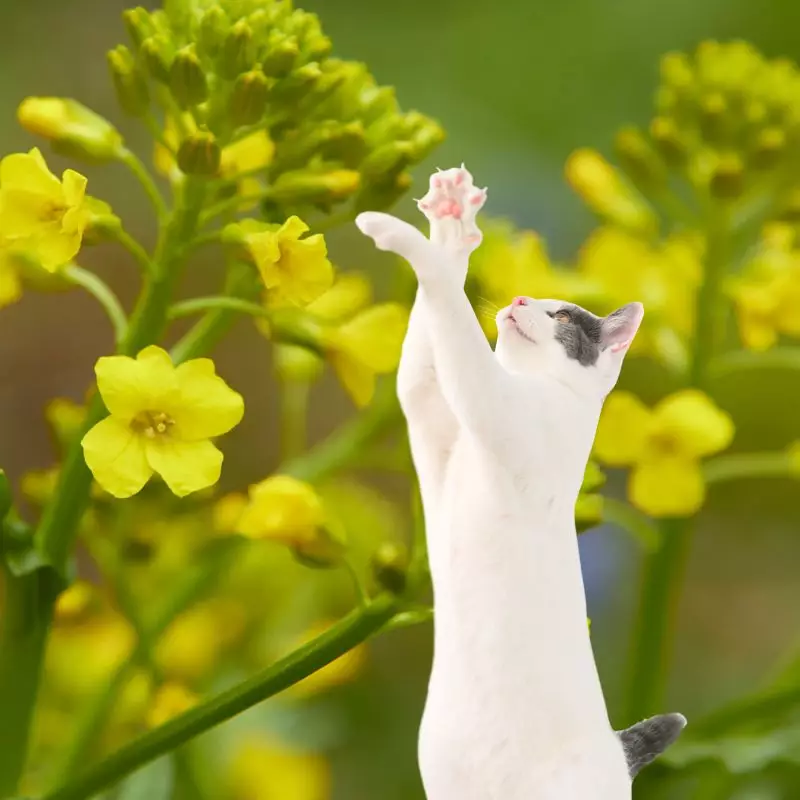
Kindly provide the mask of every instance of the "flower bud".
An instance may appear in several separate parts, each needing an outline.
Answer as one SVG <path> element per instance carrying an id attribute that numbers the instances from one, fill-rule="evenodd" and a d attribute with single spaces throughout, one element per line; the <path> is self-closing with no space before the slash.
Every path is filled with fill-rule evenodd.
<path id="1" fill-rule="evenodd" d="M 314 88 L 322 75 L 319 65 L 312 61 L 295 70 L 276 85 L 276 92 L 280 101 L 285 103 L 298 102 Z"/>
<path id="2" fill-rule="evenodd" d="M 180 145 L 177 155 L 177 162 L 179 167 L 185 174 L 210 177 L 217 174 L 221 158 L 221 148 L 214 135 L 207 131 L 197 131 L 188 135 Z"/>
<path id="3" fill-rule="evenodd" d="M 219 70 L 223 77 L 233 80 L 240 74 L 249 70 L 255 63 L 255 47 L 253 33 L 246 21 L 240 20 L 231 27 L 223 42 L 219 60 Z"/>
<path id="4" fill-rule="evenodd" d="M 445 140 L 445 133 L 443 128 L 435 122 L 431 120 L 426 120 L 425 124 L 421 125 L 412 137 L 410 141 L 411 147 L 411 157 L 414 162 L 420 162 L 429 155 Z"/>
<path id="5" fill-rule="evenodd" d="M 145 8 L 140 6 L 135 8 L 125 10 L 122 15 L 123 21 L 134 47 L 138 50 L 141 46 L 144 40 L 155 33 L 156 29 L 150 14 Z"/>
<path id="6" fill-rule="evenodd" d="M 278 344 L 274 349 L 274 368 L 279 379 L 285 381 L 310 382 L 319 378 L 323 372 L 325 363 L 324 359 L 305 347 L 287 344 Z"/>
<path id="7" fill-rule="evenodd" d="M 119 132 L 106 120 L 76 101 L 70 99 L 50 97 L 29 97 L 20 104 L 17 114 L 20 124 L 28 131 L 50 140 L 54 148 L 59 152 L 79 158 L 102 161 L 116 158 L 122 147 L 123 139 Z"/>
<path id="8" fill-rule="evenodd" d="M 702 97 L 699 103 L 700 117 L 700 125 L 702 132 L 706 139 L 712 142 L 719 141 L 724 138 L 727 130 L 730 126 L 730 121 L 727 116 L 728 106 L 725 96 L 720 92 L 713 92 Z"/>
<path id="9" fill-rule="evenodd" d="M 597 152 L 589 149 L 579 149 L 570 156 L 566 165 L 566 175 L 568 182 L 590 208 L 602 218 L 622 227 L 639 231 L 652 231 L 656 226 L 655 215 L 642 196 L 622 178 L 616 170 Z"/>
<path id="10" fill-rule="evenodd" d="M 70 445 L 75 437 L 80 433 L 86 416 L 86 407 L 65 397 L 56 397 L 48 403 L 45 409 L 45 418 L 51 429 L 56 441 L 59 450 L 63 451 Z"/>
<path id="11" fill-rule="evenodd" d="M 740 195 L 742 191 L 744 182 L 744 166 L 740 157 L 735 154 L 726 154 L 720 158 L 719 162 L 712 172 L 709 184 L 709 188 L 713 196 L 723 199 L 731 199 Z"/>
<path id="12" fill-rule="evenodd" d="M 349 167 L 356 167 L 362 162 L 367 152 L 364 128 L 359 120 L 342 125 L 336 122 L 328 132 L 321 144 L 319 151 L 323 158 L 342 162 Z"/>
<path id="13" fill-rule="evenodd" d="M 667 177 L 666 166 L 660 156 L 640 131 L 634 128 L 625 128 L 618 133 L 615 139 L 615 148 L 617 156 L 623 168 L 633 181 L 644 190 L 649 190 L 661 187 L 665 184 Z"/>
<path id="14" fill-rule="evenodd" d="M 366 184 L 358 194 L 355 201 L 355 210 L 358 212 L 370 210 L 385 210 L 391 208 L 411 187 L 413 180 L 408 172 L 402 172 L 388 180 L 371 184 Z"/>
<path id="15" fill-rule="evenodd" d="M 150 99 L 146 78 L 129 49 L 122 45 L 120 45 L 108 53 L 107 57 L 119 103 L 124 111 L 128 114 L 135 117 L 143 116 L 148 111 Z"/>
<path id="16" fill-rule="evenodd" d="M 198 104 L 204 101 L 208 95 L 208 88 L 206 78 L 200 61 L 196 53 L 194 45 L 188 45 L 177 52 L 170 69 L 169 82 L 172 95 L 182 108 L 187 108 Z"/>
<path id="17" fill-rule="evenodd" d="M 299 47 L 295 38 L 278 35 L 271 36 L 266 54 L 262 59 L 262 68 L 265 74 L 275 77 L 283 77 L 291 71 L 299 53 Z"/>
<path id="18" fill-rule="evenodd" d="M 270 197 L 274 202 L 287 205 L 304 204 L 327 204 L 347 198 L 358 190 L 361 177 L 357 171 L 341 169 L 322 173 L 311 173 L 304 169 L 281 174 L 271 188 Z"/>
<path id="19" fill-rule="evenodd" d="M 258 122 L 263 116 L 265 112 L 270 88 L 270 81 L 260 69 L 255 69 L 238 76 L 233 87 L 229 103 L 229 115 L 233 128 Z"/>
<path id="20" fill-rule="evenodd" d="M 754 167 L 761 169 L 768 169 L 773 167 L 785 153 L 787 144 L 786 134 L 781 128 L 771 127 L 759 132 L 751 152 L 750 161 Z"/>
<path id="21" fill-rule="evenodd" d="M 140 56 L 149 74 L 156 80 L 169 85 L 172 60 L 172 49 L 169 40 L 164 36 L 159 34 L 146 39 L 142 44 L 140 50 Z"/>
<path id="22" fill-rule="evenodd" d="M 380 118 L 390 114 L 396 114 L 398 107 L 395 88 L 390 86 L 383 87 L 373 87 L 364 94 L 362 109 L 362 115 L 365 125 L 368 125 Z"/>
<path id="23" fill-rule="evenodd" d="M 198 43 L 201 51 L 212 57 L 216 57 L 222 47 L 231 26 L 228 16 L 220 5 L 214 4 L 201 16 L 198 35 Z"/>
<path id="24" fill-rule="evenodd" d="M 94 245 L 105 241 L 114 240 L 116 236 L 122 229 L 122 224 L 120 218 L 112 212 L 111 206 L 107 203 L 94 197 L 85 197 L 84 206 L 88 213 L 88 217 L 83 240 L 85 245 Z"/>
<path id="25" fill-rule="evenodd" d="M 408 557 L 405 548 L 398 544 L 390 542 L 384 542 L 373 555 L 371 561 L 372 570 L 376 580 L 381 587 L 394 594 L 401 594 L 405 589 L 407 581 L 408 563 Z"/>
<path id="26" fill-rule="evenodd" d="M 398 173 L 411 163 L 413 146 L 409 143 L 401 141 L 393 141 L 376 148 L 365 158 L 360 168 L 365 181 L 376 183 L 386 179 L 390 175 Z"/>
<path id="27" fill-rule="evenodd" d="M 575 524 L 577 533 L 582 533 L 600 524 L 603 518 L 603 496 L 599 494 L 587 493 L 582 493 L 578 496 L 575 508 Z"/>
<path id="28" fill-rule="evenodd" d="M 670 166 L 681 167 L 686 163 L 688 148 L 673 119 L 666 117 L 657 117 L 651 122 L 650 134 L 662 156 Z"/>

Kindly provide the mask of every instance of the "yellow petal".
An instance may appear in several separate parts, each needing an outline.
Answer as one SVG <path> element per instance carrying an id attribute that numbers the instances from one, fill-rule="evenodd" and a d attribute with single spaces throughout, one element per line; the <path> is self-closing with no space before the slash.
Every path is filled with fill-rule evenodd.
<path id="1" fill-rule="evenodd" d="M 249 494 L 250 502 L 243 512 L 237 524 L 237 530 L 244 535 L 256 538 L 269 538 L 292 543 L 297 536 L 313 536 L 316 529 L 324 523 L 325 517 L 321 500 L 313 488 L 309 484 L 286 475 L 275 475 L 250 487 Z"/>
<path id="2" fill-rule="evenodd" d="M 208 440 L 196 441 L 180 441 L 167 436 L 147 440 L 146 445 L 147 460 L 151 468 L 161 476 L 169 488 L 176 496 L 181 497 L 213 485 L 219 480 L 224 455 Z"/>
<path id="3" fill-rule="evenodd" d="M 60 231 L 60 216 L 53 219 L 48 219 L 47 198 L 40 194 L 22 189 L 1 189 L 0 194 L 0 235 L 16 239 L 38 235 L 47 235 L 47 229 L 51 230 L 53 235 L 58 235 Z"/>
<path id="4" fill-rule="evenodd" d="M 358 407 L 364 407 L 369 404 L 374 394 L 375 388 L 375 374 L 373 370 L 351 357 L 346 352 L 332 352 L 329 357 L 332 366 L 336 372 L 344 388 Z"/>
<path id="5" fill-rule="evenodd" d="M 76 206 L 84 201 L 86 187 L 88 182 L 86 177 L 79 173 L 71 169 L 67 169 L 63 174 L 63 188 L 65 200 L 69 206 Z"/>
<path id="6" fill-rule="evenodd" d="M 297 240 L 301 235 L 309 230 L 309 226 L 298 217 L 294 215 L 287 219 L 285 223 L 280 228 L 277 233 L 281 240 Z"/>
<path id="7" fill-rule="evenodd" d="M 701 508 L 705 497 L 705 485 L 700 465 L 695 461 L 671 457 L 643 463 L 635 467 L 630 477 L 628 491 L 631 502 L 642 511 L 654 517 L 672 517 L 691 516 Z"/>
<path id="8" fill-rule="evenodd" d="M 178 386 L 175 370 L 167 353 L 159 347 L 151 346 L 141 351 L 135 359 L 125 356 L 112 356 L 100 358 L 96 364 L 95 369 L 99 391 L 109 412 L 125 420 L 129 420 L 142 411 L 164 411 L 168 405 L 173 403 Z"/>
<path id="9" fill-rule="evenodd" d="M 687 389 L 668 396 L 657 405 L 654 410 L 656 425 L 659 435 L 665 435 L 679 447 L 681 452 L 691 456 L 700 457 L 711 455 L 728 447 L 733 439 L 735 430 L 731 416 L 717 407 L 709 397 L 699 390 Z"/>
<path id="10" fill-rule="evenodd" d="M 37 148 L 33 148 L 28 154 L 19 153 L 8 155 L 0 161 L 0 186 L 3 190 L 12 189 L 21 189 L 28 192 L 44 195 L 52 199 L 61 200 L 63 196 L 61 184 L 58 179 L 48 168 L 41 153 Z"/>
<path id="11" fill-rule="evenodd" d="M 70 233 L 59 230 L 53 225 L 48 225 L 31 237 L 30 242 L 30 252 L 39 262 L 44 269 L 50 272 L 54 272 L 60 267 L 64 266 L 76 256 L 80 249 L 82 238 L 82 231 L 77 231 Z"/>
<path id="12" fill-rule="evenodd" d="M 371 296 L 371 286 L 366 276 L 358 273 L 347 273 L 339 276 L 331 288 L 307 306 L 307 311 L 324 320 L 336 322 L 347 318 L 358 311 L 370 302 Z"/>
<path id="13" fill-rule="evenodd" d="M 215 367 L 212 360 L 204 358 L 189 361 L 179 366 L 176 371 L 178 390 L 173 406 L 164 409 L 175 421 L 174 436 L 183 440 L 195 440 L 211 438 L 226 433 L 241 421 L 244 411 L 243 397 L 227 386 L 224 380 L 215 374 Z"/>
<path id="14" fill-rule="evenodd" d="M 634 394 L 623 391 L 615 391 L 607 398 L 601 416 L 594 445 L 594 454 L 601 461 L 610 466 L 624 466 L 636 463 L 644 456 L 653 418 L 652 413 Z"/>
<path id="15" fill-rule="evenodd" d="M 98 423 L 86 433 L 82 441 L 85 460 L 97 483 L 108 492 L 119 499 L 129 497 L 140 491 L 153 473 L 146 459 L 142 438 L 133 432 L 128 425 L 114 417 L 108 417 Z"/>
<path id="16" fill-rule="evenodd" d="M 402 305 L 395 303 L 385 303 L 367 309 L 339 328 L 336 339 L 339 343 L 339 349 L 346 351 L 376 373 L 384 373 L 392 371 L 397 367 L 408 322 L 408 310 Z"/>

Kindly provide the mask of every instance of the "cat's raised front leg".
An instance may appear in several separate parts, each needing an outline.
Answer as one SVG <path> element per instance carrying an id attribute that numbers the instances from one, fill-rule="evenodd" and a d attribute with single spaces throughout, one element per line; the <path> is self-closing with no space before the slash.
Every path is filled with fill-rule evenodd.
<path id="1" fill-rule="evenodd" d="M 480 241 L 480 233 L 475 223 L 475 215 L 485 199 L 485 190 L 476 190 L 468 172 L 462 168 L 431 176 L 431 189 L 419 205 L 432 222 L 432 232 L 439 241 L 430 241 L 412 226 L 385 214 L 360 215 L 357 222 L 362 231 L 373 238 L 379 248 L 396 252 L 410 262 L 419 280 L 419 296 L 423 299 L 426 327 L 433 350 L 435 370 L 443 396 L 459 424 L 470 431 L 491 447 L 507 448 L 516 431 L 513 410 L 516 398 L 509 375 L 499 366 L 463 290 L 463 261 Z"/>

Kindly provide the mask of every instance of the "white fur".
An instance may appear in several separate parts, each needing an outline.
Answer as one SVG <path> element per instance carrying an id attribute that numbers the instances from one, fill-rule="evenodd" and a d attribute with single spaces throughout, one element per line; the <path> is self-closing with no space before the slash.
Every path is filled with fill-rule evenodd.
<path id="1" fill-rule="evenodd" d="M 477 199 L 470 174 L 462 169 L 431 176 L 431 190 L 419 204 L 431 221 L 431 240 L 406 223 L 386 214 L 364 213 L 357 220 L 358 227 L 380 247 L 405 257 L 420 281 L 398 374 L 398 394 L 405 414 L 423 498 L 435 599 L 435 652 L 419 743 L 419 762 L 428 800 L 629 800 L 632 788 L 622 747 L 610 724 L 590 644 L 573 509 L 605 396 L 617 380 L 626 343 L 603 351 L 595 367 L 580 367 L 553 339 L 553 320 L 545 312 L 555 310 L 556 301 L 536 301 L 498 313 L 499 339 L 493 353 L 463 292 L 469 254 L 481 241 L 473 219 L 485 196 Z M 441 212 L 442 198 L 456 198 L 464 212 L 460 219 Z"/>

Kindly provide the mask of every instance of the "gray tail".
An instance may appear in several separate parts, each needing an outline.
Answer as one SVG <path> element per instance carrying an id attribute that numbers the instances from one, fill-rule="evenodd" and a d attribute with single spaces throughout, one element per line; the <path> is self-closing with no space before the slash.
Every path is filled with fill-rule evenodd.
<path id="1" fill-rule="evenodd" d="M 687 721 L 685 717 L 678 713 L 669 713 L 652 717 L 636 724 L 622 731 L 617 734 L 622 742 L 627 762 L 629 773 L 631 778 L 635 777 L 642 768 L 646 766 L 667 749 L 678 737 L 685 726 Z"/>

